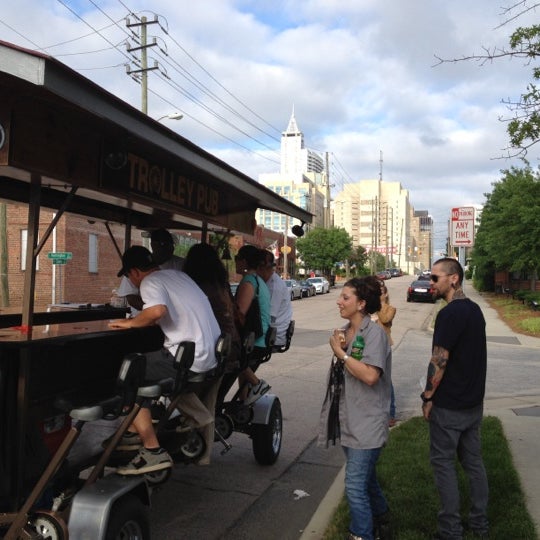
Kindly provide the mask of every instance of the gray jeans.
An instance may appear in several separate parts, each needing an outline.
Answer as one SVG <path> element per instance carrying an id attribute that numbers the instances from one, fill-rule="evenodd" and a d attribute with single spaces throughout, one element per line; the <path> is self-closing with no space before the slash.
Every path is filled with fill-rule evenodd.
<path id="1" fill-rule="evenodd" d="M 433 406 L 429 420 L 430 440 L 430 459 L 441 504 L 438 516 L 439 534 L 446 540 L 460 540 L 464 537 L 460 514 L 460 498 L 455 460 L 457 456 L 469 480 L 471 506 L 469 516 L 469 527 L 476 532 L 487 533 L 488 529 L 487 511 L 488 499 L 488 483 L 481 453 L 480 428 L 483 415 L 483 405 L 471 409 L 461 410 L 451 410 Z"/>

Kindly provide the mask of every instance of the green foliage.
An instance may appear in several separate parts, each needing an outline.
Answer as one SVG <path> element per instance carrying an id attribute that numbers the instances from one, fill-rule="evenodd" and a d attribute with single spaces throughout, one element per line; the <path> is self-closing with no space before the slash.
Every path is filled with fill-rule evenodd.
<path id="1" fill-rule="evenodd" d="M 334 227 L 329 229 L 323 228 L 315 228 L 311 230 L 303 237 L 296 240 L 296 250 L 303 261 L 306 269 L 321 270 L 325 275 L 329 275 L 336 262 L 344 261 L 351 256 L 352 248 L 352 240 L 348 233 L 344 229 Z"/>
<path id="2" fill-rule="evenodd" d="M 528 147 L 538 142 L 540 135 L 540 93 L 536 85 L 531 83 L 527 87 L 527 92 L 521 95 L 521 100 L 510 107 L 515 111 L 515 117 L 509 123 L 507 129 L 512 147 L 521 149 L 525 154 Z M 513 55 L 530 59 L 534 59 L 540 56 L 540 25 L 534 25 L 530 27 L 515 29 L 510 38 L 510 45 Z M 533 68 L 533 79 L 540 80 L 540 68 Z"/>
<path id="3" fill-rule="evenodd" d="M 472 264 L 476 267 L 475 284 L 479 290 L 488 290 L 493 288 L 493 277 L 496 269 L 512 271 L 525 271 L 537 274 L 540 262 L 540 179 L 538 171 L 534 171 L 529 167 L 524 168 L 512 168 L 503 172 L 503 178 L 494 184 L 493 191 L 486 195 L 486 203 L 483 210 L 472 257 Z"/>
<path id="4" fill-rule="evenodd" d="M 351 268 L 350 275 L 355 276 L 361 276 L 369 274 L 369 270 L 366 266 L 369 259 L 369 255 L 366 250 L 363 246 L 358 246 L 352 253 L 349 258 L 350 270 Z"/>
<path id="5" fill-rule="evenodd" d="M 429 461 L 429 447 L 428 424 L 422 417 L 415 417 L 392 430 L 388 443 L 382 453 L 377 466 L 378 477 L 389 504 L 394 538 L 404 540 L 419 540 L 432 538 L 437 526 L 436 521 L 439 502 Z M 487 470 L 490 493 L 488 512 L 491 538 L 536 538 L 535 527 L 527 511 L 518 476 L 513 466 L 512 457 L 499 420 L 493 417 L 485 417 L 482 424 L 482 445 L 484 462 Z M 337 540 L 345 537 L 349 523 L 349 515 L 346 500 L 342 500 L 324 535 L 324 540 Z M 467 481 L 462 470 L 458 469 L 460 491 L 463 495 L 463 517 L 466 522 L 470 504 Z M 466 533 L 464 539 L 473 539 L 472 533 Z"/>

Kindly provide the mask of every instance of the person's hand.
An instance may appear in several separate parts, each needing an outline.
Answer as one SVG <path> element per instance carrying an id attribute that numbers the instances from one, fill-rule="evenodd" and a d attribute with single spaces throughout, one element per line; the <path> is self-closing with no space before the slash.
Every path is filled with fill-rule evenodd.
<path id="1" fill-rule="evenodd" d="M 422 412 L 425 420 L 429 422 L 431 411 L 433 406 L 433 402 L 429 401 L 430 402 L 424 402 L 422 405 Z"/>
<path id="2" fill-rule="evenodd" d="M 345 343 L 344 331 L 337 329 L 330 335 L 329 343 L 331 347 L 334 354 L 339 358 L 339 353 L 343 351 L 343 347 Z"/>
<path id="3" fill-rule="evenodd" d="M 108 323 L 109 328 L 116 329 L 121 329 L 130 328 L 130 319 L 115 319 L 117 320 L 113 320 L 109 321 L 109 325 Z"/>

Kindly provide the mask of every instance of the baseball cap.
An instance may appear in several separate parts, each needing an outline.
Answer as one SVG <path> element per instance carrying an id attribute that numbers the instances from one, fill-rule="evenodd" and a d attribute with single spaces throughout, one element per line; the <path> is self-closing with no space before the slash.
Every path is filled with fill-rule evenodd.
<path id="1" fill-rule="evenodd" d="M 172 235 L 167 229 L 161 228 L 162 229 L 157 229 L 151 232 L 150 239 L 151 237 L 151 242 L 167 244 L 174 244 L 174 239 Z"/>
<path id="2" fill-rule="evenodd" d="M 142 246 L 132 246 L 125 251 L 122 257 L 122 267 L 117 274 L 118 277 L 125 275 L 133 268 L 136 268 L 143 271 L 156 267 L 156 265 L 149 250 Z"/>

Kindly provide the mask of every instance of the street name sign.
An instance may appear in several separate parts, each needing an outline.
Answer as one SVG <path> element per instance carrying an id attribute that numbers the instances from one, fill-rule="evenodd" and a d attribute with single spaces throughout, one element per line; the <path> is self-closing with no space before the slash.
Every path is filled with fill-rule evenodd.
<path id="1" fill-rule="evenodd" d="M 457 247 L 474 247 L 475 231 L 475 211 L 474 207 L 459 207 L 457 208 L 452 208 L 451 219 L 451 245 Z"/>
<path id="2" fill-rule="evenodd" d="M 48 258 L 53 260 L 54 261 L 65 261 L 69 260 L 73 258 L 72 252 L 49 252 L 47 255 Z"/>

